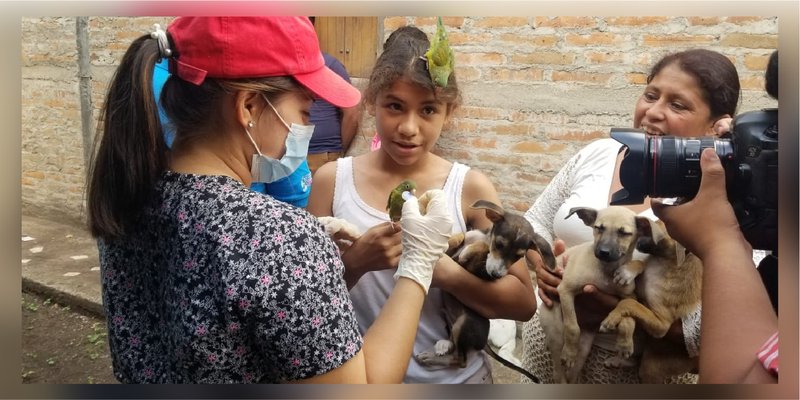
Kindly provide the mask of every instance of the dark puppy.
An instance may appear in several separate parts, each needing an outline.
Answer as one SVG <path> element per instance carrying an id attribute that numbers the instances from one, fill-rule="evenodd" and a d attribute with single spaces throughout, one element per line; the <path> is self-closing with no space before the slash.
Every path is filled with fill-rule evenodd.
<path id="1" fill-rule="evenodd" d="M 487 231 L 472 230 L 466 233 L 452 235 L 447 254 L 460 265 L 473 274 L 485 280 L 495 280 L 506 275 L 511 264 L 523 257 L 528 249 L 538 251 L 549 267 L 555 268 L 555 260 L 550 245 L 540 235 L 536 234 L 528 221 L 520 215 L 504 211 L 502 207 L 485 200 L 478 200 L 470 207 L 478 209 L 485 209 L 487 216 L 494 225 Z M 469 350 L 480 351 L 486 347 L 489 330 L 489 320 L 465 306 L 453 296 L 446 294 L 444 302 L 446 319 L 449 325 L 450 337 L 437 342 L 433 349 L 414 355 L 417 361 L 426 366 L 466 366 Z"/>

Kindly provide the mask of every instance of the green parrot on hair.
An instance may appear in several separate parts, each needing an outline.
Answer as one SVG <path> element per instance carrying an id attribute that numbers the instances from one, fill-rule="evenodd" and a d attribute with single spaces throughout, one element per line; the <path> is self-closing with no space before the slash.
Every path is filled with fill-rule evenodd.
<path id="1" fill-rule="evenodd" d="M 454 69 L 454 54 L 449 45 L 448 37 L 443 25 L 441 17 L 438 17 L 436 32 L 431 42 L 431 46 L 425 54 L 427 60 L 428 70 L 435 85 L 441 87 L 446 87 L 450 75 Z"/>

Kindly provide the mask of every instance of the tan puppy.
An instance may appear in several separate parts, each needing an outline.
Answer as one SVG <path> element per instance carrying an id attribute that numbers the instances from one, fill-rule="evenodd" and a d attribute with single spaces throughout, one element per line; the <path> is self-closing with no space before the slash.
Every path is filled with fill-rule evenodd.
<path id="1" fill-rule="evenodd" d="M 634 297 L 634 279 L 642 270 L 643 262 L 631 260 L 638 242 L 648 243 L 654 240 L 653 222 L 649 218 L 637 216 L 633 211 L 623 207 L 611 206 L 598 211 L 590 208 L 572 208 L 566 218 L 575 213 L 593 232 L 594 240 L 569 248 L 560 258 L 569 257 L 569 261 L 558 289 L 559 299 L 552 308 L 540 308 L 540 317 L 553 362 L 554 379 L 558 383 L 575 383 L 591 348 L 596 332 L 581 331 L 577 321 L 574 302 L 575 296 L 583 291 L 585 285 L 592 284 L 602 291 L 623 298 Z M 627 348 L 627 339 L 632 335 L 635 324 L 631 321 L 623 320 L 616 327 L 619 333 L 618 344 L 626 359 L 633 351 L 632 344 Z"/>
<path id="2" fill-rule="evenodd" d="M 666 377 L 691 371 L 697 367 L 697 359 L 689 357 L 684 345 L 663 339 L 672 324 L 697 308 L 701 298 L 702 263 L 694 254 L 685 254 L 684 249 L 665 233 L 662 238 L 653 248 L 640 248 L 639 250 L 652 254 L 647 258 L 645 269 L 637 280 L 635 291 L 638 300 L 631 298 L 623 299 L 601 324 L 600 332 L 611 331 L 637 322 L 651 337 L 647 338 L 640 363 L 639 375 L 643 383 L 663 383 Z M 625 336 L 623 347 L 632 346 L 632 336 Z M 659 228 L 663 230 L 663 222 L 657 221 Z"/>

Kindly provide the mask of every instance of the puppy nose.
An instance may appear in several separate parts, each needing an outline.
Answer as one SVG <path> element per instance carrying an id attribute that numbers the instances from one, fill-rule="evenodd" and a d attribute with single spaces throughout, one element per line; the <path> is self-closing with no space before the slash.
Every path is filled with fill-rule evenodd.
<path id="1" fill-rule="evenodd" d="M 612 258 L 612 252 L 610 248 L 606 247 L 597 247 L 595 250 L 595 257 L 603 261 L 613 261 Z"/>

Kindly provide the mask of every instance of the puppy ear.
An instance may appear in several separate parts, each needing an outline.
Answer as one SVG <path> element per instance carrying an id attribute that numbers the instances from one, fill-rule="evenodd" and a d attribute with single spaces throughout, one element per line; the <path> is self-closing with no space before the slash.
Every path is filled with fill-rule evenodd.
<path id="1" fill-rule="evenodd" d="M 667 237 L 666 232 L 663 226 L 663 223 L 655 222 L 646 217 L 638 216 L 635 219 L 638 237 L 637 248 L 640 252 L 651 254 L 655 252 L 659 243 Z"/>
<path id="2" fill-rule="evenodd" d="M 584 222 L 584 224 L 591 227 L 594 223 L 596 219 L 597 215 L 597 210 L 592 208 L 584 207 L 572 207 L 565 218 L 566 220 L 573 214 L 577 213 L 578 217 Z"/>
<path id="3" fill-rule="evenodd" d="M 488 219 L 494 223 L 498 222 L 504 218 L 504 209 L 490 201 L 486 200 L 478 200 L 472 204 L 470 208 L 477 209 L 485 209 L 486 215 Z"/>
<path id="4" fill-rule="evenodd" d="M 540 255 L 546 266 L 550 271 L 554 271 L 556 267 L 556 261 L 552 249 L 550 245 L 543 237 L 536 233 L 533 233 L 532 238 L 529 249 L 537 251 Z"/>

